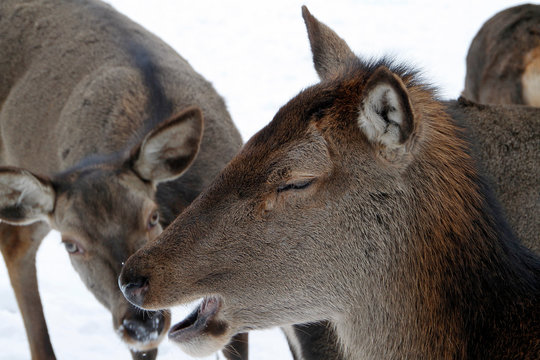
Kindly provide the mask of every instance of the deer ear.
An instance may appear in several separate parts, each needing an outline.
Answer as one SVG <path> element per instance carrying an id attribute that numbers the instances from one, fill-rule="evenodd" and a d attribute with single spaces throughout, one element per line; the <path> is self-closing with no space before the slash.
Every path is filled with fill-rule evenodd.
<path id="1" fill-rule="evenodd" d="M 7 167 L 0 167 L 0 219 L 5 222 L 17 225 L 24 225 L 43 220 L 48 221 L 49 215 L 54 211 L 55 197 L 55 191 L 50 181 L 46 179 L 38 177 L 26 170 L 17 168 Z"/>
<path id="2" fill-rule="evenodd" d="M 406 145 L 412 137 L 412 134 L 415 127 L 415 121 L 412 107 L 407 90 L 402 80 L 385 66 L 381 66 L 375 71 L 367 81 L 364 91 L 363 99 L 360 106 L 359 117 L 358 121 L 361 128 L 367 137 L 373 143 L 381 144 L 388 154 L 397 154 L 402 153 L 407 150 Z"/>
<path id="3" fill-rule="evenodd" d="M 140 145 L 133 151 L 132 162 L 133 169 L 141 178 L 156 183 L 173 180 L 181 175 L 187 170 L 194 160 L 198 152 L 202 138 L 203 130 L 203 118 L 201 110 L 197 107 L 189 107 L 162 124 L 152 131 L 145 137 Z"/>
<path id="4" fill-rule="evenodd" d="M 315 68 L 321 80 L 328 79 L 337 74 L 342 70 L 348 59 L 354 59 L 356 57 L 345 41 L 326 25 L 318 21 L 309 11 L 306 6 L 302 6 L 302 13 L 307 30 L 313 56 L 313 60 Z"/>

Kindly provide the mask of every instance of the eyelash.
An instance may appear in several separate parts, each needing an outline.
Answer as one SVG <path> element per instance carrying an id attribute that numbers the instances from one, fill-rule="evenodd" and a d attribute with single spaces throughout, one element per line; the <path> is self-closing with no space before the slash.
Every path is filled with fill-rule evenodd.
<path id="1" fill-rule="evenodd" d="M 308 179 L 308 180 L 292 183 L 284 184 L 279 186 L 277 190 L 278 193 L 290 190 L 299 190 L 304 189 L 308 187 L 313 183 L 314 179 Z"/>

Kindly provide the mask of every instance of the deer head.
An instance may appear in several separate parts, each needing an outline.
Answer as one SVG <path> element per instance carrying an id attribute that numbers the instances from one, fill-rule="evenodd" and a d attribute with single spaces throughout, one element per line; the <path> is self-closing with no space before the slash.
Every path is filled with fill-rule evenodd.
<path id="1" fill-rule="evenodd" d="M 198 151 L 203 131 L 203 121 L 200 109 L 191 107 L 176 115 L 147 134 L 141 142 L 125 153 L 106 157 L 85 159 L 81 164 L 51 178 L 41 176 L 20 168 L 6 167 L 0 168 L 0 219 L 12 224 L 23 225 L 43 220 L 61 233 L 62 241 L 73 265 L 88 288 L 105 307 L 111 311 L 115 328 L 120 337 L 136 352 L 155 348 L 162 339 L 170 324 L 170 311 L 150 312 L 142 311 L 127 302 L 118 288 L 117 279 L 124 261 L 139 248 L 156 238 L 162 231 L 160 220 L 160 210 L 154 198 L 158 184 L 178 178 L 190 167 Z"/>

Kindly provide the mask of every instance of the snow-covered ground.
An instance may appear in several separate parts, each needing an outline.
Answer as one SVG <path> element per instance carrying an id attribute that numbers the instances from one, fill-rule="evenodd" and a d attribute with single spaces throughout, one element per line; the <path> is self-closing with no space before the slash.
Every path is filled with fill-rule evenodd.
<path id="1" fill-rule="evenodd" d="M 515 1 L 489 0 L 480 1 L 460 0 L 445 1 L 419 0 L 404 1 L 392 0 L 304 0 L 243 1 L 175 0 L 108 0 L 112 5 L 168 42 L 202 74 L 213 83 L 220 94 L 225 98 L 231 113 L 245 140 L 270 121 L 277 109 L 303 88 L 318 81 L 311 63 L 309 46 L 300 10 L 302 4 L 307 5 L 313 14 L 338 32 L 356 53 L 369 57 L 389 54 L 420 67 L 429 81 L 438 86 L 442 97 L 455 99 L 462 89 L 465 73 L 465 56 L 471 40 L 482 24 L 497 11 L 520 3 Z M 51 233 L 43 242 L 37 261 L 40 289 L 53 346 L 59 359 L 130 359 L 129 353 L 112 330 L 110 314 L 102 308 L 82 284 L 73 270 L 57 234 Z M 0 360 L 30 359 L 24 329 L 4 265 L 0 267 Z M 250 352 L 253 359 L 291 359 L 284 338 L 278 330 L 252 332 L 250 339 Z M 190 359 L 166 340 L 160 348 L 160 359 Z M 173 311 L 173 321 L 179 321 L 187 309 Z"/>

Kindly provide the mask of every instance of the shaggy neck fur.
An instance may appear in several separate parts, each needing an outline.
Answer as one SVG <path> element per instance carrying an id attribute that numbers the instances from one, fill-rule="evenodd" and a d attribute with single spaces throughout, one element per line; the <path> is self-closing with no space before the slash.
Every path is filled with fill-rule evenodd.
<path id="1" fill-rule="evenodd" d="M 533 334 L 522 334 L 523 319 L 539 319 L 540 291 L 539 281 L 540 267 L 537 259 L 519 244 L 500 215 L 498 206 L 491 198 L 490 192 L 476 171 L 473 159 L 467 153 L 468 144 L 462 138 L 461 131 L 444 112 L 440 104 L 430 99 L 430 95 L 413 87 L 409 88 L 417 114 L 422 114 L 422 133 L 412 162 L 403 174 L 404 188 L 413 190 L 402 194 L 402 213 L 394 214 L 406 228 L 394 229 L 390 242 L 389 257 L 393 263 L 382 272 L 372 274 L 378 284 L 374 285 L 372 294 L 361 294 L 355 308 L 335 322 L 337 332 L 349 358 L 481 358 L 489 354 L 488 358 L 511 356 L 509 348 L 526 350 L 532 343 L 540 344 Z"/>

